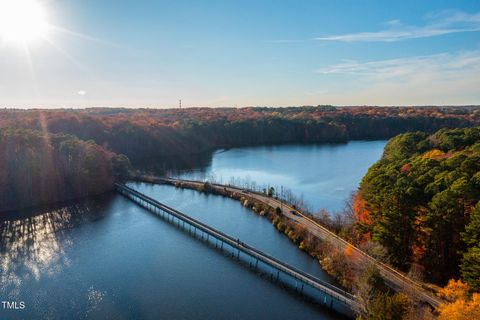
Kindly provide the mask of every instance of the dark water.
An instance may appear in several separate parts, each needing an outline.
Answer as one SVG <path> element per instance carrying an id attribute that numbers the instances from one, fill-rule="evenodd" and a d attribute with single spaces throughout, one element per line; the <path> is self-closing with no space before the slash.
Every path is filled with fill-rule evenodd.
<path id="1" fill-rule="evenodd" d="M 340 315 L 335 315 L 256 274 L 248 268 L 118 195 L 110 194 L 59 208 L 38 209 L 4 215 L 0 220 L 0 301 L 25 302 L 24 310 L 5 311 L 0 304 L 0 319 L 340 319 Z M 269 221 L 256 215 L 233 200 L 170 187 L 135 184 L 135 188 L 188 214 L 320 278 L 332 282 L 321 270 L 318 263 L 292 245 L 286 237 L 276 231 Z M 214 155 L 212 166 L 217 160 L 225 152 Z M 269 149 L 259 149 L 268 154 Z M 242 160 L 238 165 L 248 163 Z"/>
<path id="2" fill-rule="evenodd" d="M 242 184 L 246 183 L 250 185 L 254 182 L 260 186 L 272 186 L 281 193 L 282 186 L 286 189 L 290 189 L 297 198 L 303 198 L 305 202 L 313 212 L 323 208 L 333 212 L 343 209 L 344 201 L 357 187 L 359 182 L 371 165 L 381 157 L 386 141 L 354 141 L 346 144 L 312 145 L 308 146 L 302 145 L 269 146 L 265 147 L 238 148 L 215 152 L 210 162 L 204 160 L 202 166 L 170 172 L 175 176 L 188 179 L 216 180 L 225 183 Z"/>
<path id="3" fill-rule="evenodd" d="M 0 310 L 0 319 L 244 319 L 337 319 L 338 317 L 257 275 L 249 269 L 153 215 L 118 195 L 112 195 L 26 218 L 12 214 L 1 222 L 1 282 L 0 295 L 3 301 L 24 301 L 26 309 L 17 311 Z M 180 191 L 170 187 L 138 185 L 139 189 L 231 234 L 248 240 L 247 242 L 313 274 L 325 278 L 317 263 L 289 243 L 287 239 L 276 231 L 267 220 L 257 216 L 233 200 L 199 194 L 193 191 Z"/>

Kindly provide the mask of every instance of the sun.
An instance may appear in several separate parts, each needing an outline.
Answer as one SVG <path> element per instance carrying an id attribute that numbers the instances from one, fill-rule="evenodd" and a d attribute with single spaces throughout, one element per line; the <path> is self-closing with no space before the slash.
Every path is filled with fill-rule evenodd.
<path id="1" fill-rule="evenodd" d="M 47 17 L 45 10 L 41 3 L 37 0 L 0 0 L 0 40 L 7 41 L 14 41 L 24 43 L 31 42 L 44 37 L 48 28 Z"/>

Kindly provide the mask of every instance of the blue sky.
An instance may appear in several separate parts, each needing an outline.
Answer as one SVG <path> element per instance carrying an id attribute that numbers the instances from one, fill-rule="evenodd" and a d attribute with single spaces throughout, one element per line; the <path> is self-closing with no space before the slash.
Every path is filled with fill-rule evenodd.
<path id="1" fill-rule="evenodd" d="M 25 0 L 40 2 L 50 28 L 40 38 L 24 42 L 0 38 L 0 107 L 89 107 L 93 106 L 168 107 L 177 106 L 180 98 L 185 106 L 277 106 L 326 104 L 343 105 L 415 105 L 438 104 L 480 104 L 480 2 L 475 0 L 465 1 L 352 1 L 290 0 L 274 1 L 224 0 L 220 1 L 104 0 Z M 4 2 L 21 0 L 0 0 Z"/>

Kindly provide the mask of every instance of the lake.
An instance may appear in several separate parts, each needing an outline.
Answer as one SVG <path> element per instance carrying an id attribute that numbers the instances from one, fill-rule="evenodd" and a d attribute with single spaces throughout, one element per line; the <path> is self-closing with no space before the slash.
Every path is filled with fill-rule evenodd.
<path id="1" fill-rule="evenodd" d="M 333 212 L 343 209 L 344 202 L 356 188 L 370 166 L 381 157 L 386 141 L 352 141 L 344 144 L 304 145 L 292 145 L 238 148 L 217 151 L 213 155 L 211 161 L 207 161 L 202 167 L 170 171 L 171 175 L 179 178 L 201 180 L 214 180 L 224 183 L 255 183 L 261 186 L 273 186 L 278 192 L 283 188 L 290 189 L 296 197 L 303 199 L 313 212 L 323 208 Z"/>
<path id="2" fill-rule="evenodd" d="M 2 301 L 23 301 L 26 309 L 13 311 L 0 310 L 0 318 L 19 319 L 226 319 L 341 319 L 339 315 L 330 313 L 317 305 L 275 284 L 239 263 L 117 194 L 109 194 L 83 200 L 62 207 L 25 210 L 4 215 L 0 219 L 0 296 Z M 306 201 L 335 210 L 342 206 L 341 194 L 346 195 L 355 188 L 368 167 L 380 156 L 384 142 L 357 142 L 335 146 L 286 146 L 233 149 L 213 154 L 211 161 L 205 167 L 181 172 L 183 176 L 220 174 L 228 180 L 235 168 L 244 169 L 246 175 L 260 183 L 268 182 L 291 187 L 294 192 L 303 193 Z M 276 231 L 267 219 L 260 217 L 231 199 L 171 187 L 146 184 L 130 184 L 135 188 L 210 225 L 292 265 L 331 283 L 336 283 L 323 272 L 316 261 L 290 243 L 288 238 Z M 360 169 L 353 171 L 348 166 L 365 165 Z M 333 182 L 329 188 L 324 185 L 328 180 Z M 342 182 L 336 182 L 334 171 Z M 366 163 L 365 157 L 371 158 L 371 164 Z M 322 182 L 315 182 L 315 178 L 322 178 Z M 335 192 L 321 192 L 334 188 Z M 241 179 L 242 171 L 237 171 Z"/>

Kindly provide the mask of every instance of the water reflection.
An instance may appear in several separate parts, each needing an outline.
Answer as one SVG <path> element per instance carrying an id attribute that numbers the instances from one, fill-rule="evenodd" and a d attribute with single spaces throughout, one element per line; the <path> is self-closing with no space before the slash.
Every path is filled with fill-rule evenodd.
<path id="1" fill-rule="evenodd" d="M 370 166 L 381 157 L 386 141 L 353 141 L 344 144 L 297 145 L 263 146 L 226 149 L 200 155 L 172 158 L 168 160 L 157 159 L 157 168 L 163 168 L 158 173 L 187 179 L 204 180 L 215 180 L 221 183 L 228 183 L 250 187 L 254 185 L 260 188 L 272 186 L 278 191 L 286 190 L 298 199 L 302 200 L 307 207 L 315 212 L 324 209 L 334 212 L 342 210 L 345 201 L 356 188 Z"/>
<path id="2" fill-rule="evenodd" d="M 142 171 L 152 174 L 159 175 L 167 175 L 172 176 L 180 172 L 206 172 L 207 168 L 211 167 L 214 152 L 208 150 L 207 152 L 185 156 L 176 156 L 157 158 L 146 163 L 142 163 L 138 168 L 142 168 Z"/>
<path id="3" fill-rule="evenodd" d="M 0 276 L 0 292 L 5 298 L 14 299 L 19 296 L 22 282 L 27 281 L 40 281 L 41 277 L 52 276 L 71 264 L 65 250 L 74 244 L 69 232 L 64 231 L 103 217 L 97 214 L 99 206 L 110 200 L 111 195 L 102 197 L 103 201 L 96 201 L 89 199 L 59 207 L 51 207 L 40 209 L 22 211 L 21 213 L 13 212 L 3 215 L 0 219 L 0 265 L 1 269 Z"/>
<path id="4" fill-rule="evenodd" d="M 0 310 L 0 319 L 105 319 L 163 318 L 170 319 L 220 319 L 231 318 L 254 319 L 262 318 L 293 319 L 300 315 L 305 319 L 332 319 L 336 318 L 300 299 L 292 299 L 292 295 L 267 281 L 261 281 L 258 276 L 196 240 L 186 236 L 171 225 L 142 209 L 120 196 L 108 195 L 59 207 L 11 213 L 0 217 L 0 297 L 4 300 L 25 300 L 27 308 L 21 312 Z M 200 155 L 159 161 L 150 169 L 168 172 L 179 171 L 185 177 L 195 177 L 183 170 L 228 179 L 232 177 L 239 179 L 250 176 L 252 182 L 286 185 L 305 194 L 307 199 L 317 199 L 322 206 L 328 205 L 330 197 L 333 206 L 344 200 L 342 194 L 331 190 L 354 188 L 366 170 L 377 158 L 376 152 L 383 148 L 382 143 L 355 143 L 342 146 L 293 146 L 237 149 Z M 158 199 L 238 238 L 248 239 L 248 243 L 318 277 L 323 277 L 318 263 L 292 245 L 288 239 L 274 229 L 269 221 L 251 213 L 235 201 L 165 186 L 154 186 L 151 191 Z"/>
<path id="5" fill-rule="evenodd" d="M 263 281 L 253 272 L 195 239 L 187 236 L 175 227 L 118 195 L 110 199 L 98 198 L 63 207 L 41 210 L 22 215 L 14 213 L 0 220 L 0 258 L 2 262 L 0 296 L 2 300 L 25 301 L 25 311 L 0 310 L 0 319 L 231 319 L 295 319 L 301 314 L 304 319 L 338 319 L 337 315 L 332 315 L 302 299 L 268 281 Z M 250 243 L 271 253 L 281 253 L 280 257 L 305 269 L 320 272 L 318 263 L 300 251 L 272 227 L 270 222 L 249 212 L 235 201 L 221 197 L 209 196 L 191 191 L 180 191 L 172 187 L 159 186 L 160 200 L 165 201 L 173 196 L 176 200 L 170 205 L 181 208 L 190 214 L 197 213 L 214 226 L 224 225 L 229 227 L 225 232 L 244 238 L 248 237 Z"/>

